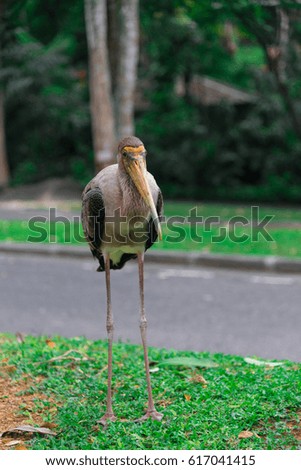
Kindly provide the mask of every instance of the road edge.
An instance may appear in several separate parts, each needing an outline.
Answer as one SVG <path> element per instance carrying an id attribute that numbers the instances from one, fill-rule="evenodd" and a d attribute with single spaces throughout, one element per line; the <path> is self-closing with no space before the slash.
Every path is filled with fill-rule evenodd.
<path id="1" fill-rule="evenodd" d="M 160 263 L 196 267 L 211 267 L 232 269 L 251 270 L 288 273 L 301 273 L 301 260 L 275 256 L 239 255 L 217 254 L 198 252 L 193 252 L 158 250 L 149 250 L 146 254 L 146 258 L 148 262 Z M 19 243 L 4 242 L 0 244 L 0 254 L 39 255 L 46 256 L 91 259 L 91 255 L 87 246 L 61 245 L 57 244 Z"/>

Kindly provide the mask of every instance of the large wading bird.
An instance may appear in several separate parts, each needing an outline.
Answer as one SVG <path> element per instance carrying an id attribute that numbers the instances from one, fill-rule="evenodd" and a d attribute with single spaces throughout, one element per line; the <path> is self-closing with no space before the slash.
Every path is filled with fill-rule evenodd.
<path id="1" fill-rule="evenodd" d="M 163 201 L 161 192 L 154 178 L 146 169 L 146 150 L 141 140 L 132 136 L 123 139 L 119 144 L 118 149 L 117 164 L 110 165 L 98 173 L 88 184 L 83 191 L 82 200 L 82 221 L 84 232 L 92 253 L 99 261 L 98 271 L 105 271 L 107 298 L 107 315 L 106 324 L 108 339 L 108 379 L 106 412 L 99 422 L 104 425 L 110 420 L 116 420 L 112 406 L 112 347 L 114 326 L 111 304 L 110 269 L 121 269 L 127 261 L 134 258 L 138 259 L 140 297 L 140 326 L 144 355 L 148 396 L 148 407 L 146 413 L 141 419 L 151 418 L 160 421 L 163 415 L 156 411 L 152 395 L 146 337 L 147 323 L 144 304 L 144 253 L 154 242 L 157 238 L 162 239 L 161 227 L 159 218 L 162 214 Z"/>

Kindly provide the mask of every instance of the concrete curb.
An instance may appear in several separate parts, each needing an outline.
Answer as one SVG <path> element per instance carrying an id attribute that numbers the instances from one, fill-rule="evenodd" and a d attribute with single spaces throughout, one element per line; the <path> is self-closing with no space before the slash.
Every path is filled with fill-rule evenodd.
<path id="1" fill-rule="evenodd" d="M 289 273 L 296 274 L 301 273 L 301 260 L 292 259 L 283 257 L 271 256 L 255 256 L 216 254 L 194 252 L 174 251 L 164 251 L 154 250 L 146 252 L 146 257 L 148 262 L 171 264 L 195 267 L 212 267 L 233 269 L 252 270 L 283 273 Z M 87 246 L 82 246 L 51 244 L 16 243 L 4 242 L 0 244 L 0 254 L 40 255 L 47 256 L 92 259 L 90 252 Z"/>

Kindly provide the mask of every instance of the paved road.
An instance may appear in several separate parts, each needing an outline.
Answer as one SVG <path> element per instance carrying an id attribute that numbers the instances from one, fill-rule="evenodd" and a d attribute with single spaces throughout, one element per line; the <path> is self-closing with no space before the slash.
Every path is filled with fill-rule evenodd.
<path id="1" fill-rule="evenodd" d="M 55 204 L 50 205 L 50 209 L 40 208 L 28 208 L 20 207 L 6 208 L 2 206 L 0 200 L 0 220 L 22 220 L 27 221 L 33 218 L 38 217 L 42 217 L 47 220 L 51 219 L 54 223 L 58 220 L 56 218 L 64 218 L 78 222 L 80 217 L 80 210 L 75 211 L 67 210 L 57 209 Z"/>
<path id="2" fill-rule="evenodd" d="M 146 268 L 146 302 L 149 325 L 149 345 L 187 350 L 219 352 L 243 355 L 257 355 L 265 358 L 288 359 L 301 361 L 301 346 L 300 342 L 301 320 L 300 310 L 301 300 L 301 275 L 285 275 L 212 269 L 182 268 L 178 266 L 148 264 Z M 13 332 L 19 331 L 36 335 L 40 334 L 74 336 L 84 335 L 89 338 L 105 338 L 105 287 L 103 274 L 95 272 L 94 260 L 64 259 L 36 256 L 1 254 L 0 259 L 0 331 Z M 121 272 L 112 272 L 113 306 L 116 328 L 115 338 L 136 343 L 140 342 L 138 323 L 138 289 L 136 265 L 129 263 Z"/>

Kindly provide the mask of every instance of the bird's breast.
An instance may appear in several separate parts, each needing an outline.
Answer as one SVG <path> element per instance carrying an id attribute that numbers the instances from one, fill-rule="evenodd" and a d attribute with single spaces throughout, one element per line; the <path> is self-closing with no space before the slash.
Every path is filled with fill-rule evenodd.
<path id="1" fill-rule="evenodd" d="M 124 254 L 134 254 L 143 253 L 145 249 L 145 245 L 148 238 L 148 223 L 147 219 L 140 216 L 135 216 L 131 218 L 123 217 L 117 223 L 109 220 L 105 222 L 105 232 L 102 239 L 102 252 L 109 255 L 113 264 L 118 264 Z"/>
<path id="2" fill-rule="evenodd" d="M 150 216 L 149 212 L 142 216 L 143 215 L 123 215 L 120 213 L 114 216 L 105 218 L 104 231 L 102 238 L 102 246 L 103 248 L 108 244 L 116 247 L 123 246 L 137 246 L 145 244 L 148 236 L 148 225 Z"/>

